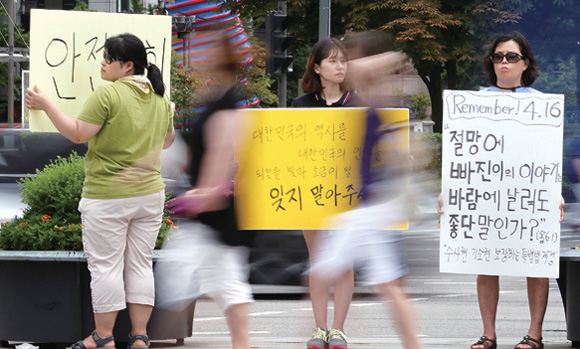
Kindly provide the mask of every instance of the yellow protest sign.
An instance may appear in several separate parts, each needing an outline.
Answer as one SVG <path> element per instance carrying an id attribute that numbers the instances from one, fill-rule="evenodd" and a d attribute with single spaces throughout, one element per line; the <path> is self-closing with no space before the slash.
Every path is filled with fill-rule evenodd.
<path id="1" fill-rule="evenodd" d="M 37 85 L 44 92 L 70 117 L 76 117 L 88 96 L 99 86 L 108 83 L 100 78 L 100 70 L 105 40 L 109 37 L 124 33 L 130 33 L 139 37 L 144 43 L 148 53 L 148 61 L 158 66 L 163 75 L 165 86 L 170 87 L 171 43 L 171 17 L 146 15 L 33 9 L 31 13 L 30 64 L 30 87 Z M 57 132 L 43 111 L 30 111 L 30 131 L 38 131 Z"/>
<path id="2" fill-rule="evenodd" d="M 236 178 L 236 204 L 241 229 L 324 229 L 326 219 L 332 215 L 346 211 L 357 206 L 360 200 L 360 163 L 366 126 L 366 108 L 319 108 L 315 109 L 249 109 L 242 111 L 242 119 L 249 123 L 246 139 L 238 152 L 239 169 Z M 408 122 L 408 109 L 378 109 L 379 115 L 383 121 L 390 123 Z M 404 149 L 408 152 L 409 131 L 407 126 L 399 131 Z"/>

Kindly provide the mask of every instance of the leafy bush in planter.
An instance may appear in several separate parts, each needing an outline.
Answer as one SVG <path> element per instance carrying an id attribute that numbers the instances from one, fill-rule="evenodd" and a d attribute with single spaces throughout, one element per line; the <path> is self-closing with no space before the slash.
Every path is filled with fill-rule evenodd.
<path id="1" fill-rule="evenodd" d="M 28 205 L 22 217 L 17 217 L 11 221 L 2 223 L 0 229 L 0 249 L 9 250 L 82 250 L 82 227 L 78 204 L 80 200 L 85 175 L 84 170 L 84 158 L 73 152 L 68 158 L 58 157 L 50 162 L 44 169 L 36 171 L 36 176 L 19 180 L 22 202 Z M 156 247 L 160 247 L 163 241 L 171 230 L 173 223 L 168 217 L 167 213 L 164 213 L 163 221 L 158 238 Z"/>

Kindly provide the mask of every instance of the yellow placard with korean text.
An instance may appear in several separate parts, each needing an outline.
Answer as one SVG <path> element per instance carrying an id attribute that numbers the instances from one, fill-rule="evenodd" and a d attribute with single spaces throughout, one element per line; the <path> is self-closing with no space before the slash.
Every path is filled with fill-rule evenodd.
<path id="1" fill-rule="evenodd" d="M 249 109 L 241 111 L 241 117 L 246 125 L 245 138 L 237 152 L 238 171 L 236 177 L 236 205 L 240 229 L 324 229 L 327 218 L 357 206 L 360 201 L 361 178 L 360 167 L 366 123 L 367 108 L 318 108 L 314 109 Z M 378 109 L 379 116 L 386 123 L 408 123 L 408 109 Z M 409 153 L 409 128 L 405 127 L 398 131 L 403 149 Z M 402 222 L 396 229 L 406 228 L 406 222 Z"/>
<path id="2" fill-rule="evenodd" d="M 142 40 L 146 48 L 148 61 L 158 66 L 162 74 L 167 93 L 169 93 L 171 60 L 171 17 L 133 14 L 31 9 L 30 66 L 30 87 L 36 85 L 69 116 L 75 118 L 81 110 L 86 100 L 98 86 L 110 83 L 100 79 L 100 70 L 105 40 L 109 37 L 124 33 L 134 34 Z M 30 110 L 30 131 L 57 132 L 55 128 L 44 112 Z"/>

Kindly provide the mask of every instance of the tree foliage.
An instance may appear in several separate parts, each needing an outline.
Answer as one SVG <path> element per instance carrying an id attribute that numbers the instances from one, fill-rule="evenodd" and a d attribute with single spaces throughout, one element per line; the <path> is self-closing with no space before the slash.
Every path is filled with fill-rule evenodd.
<path id="1" fill-rule="evenodd" d="M 245 72 L 248 77 L 248 83 L 245 89 L 246 94 L 248 99 L 252 98 L 255 96 L 259 98 L 261 107 L 275 107 L 278 103 L 278 97 L 270 90 L 273 80 L 265 74 L 266 58 L 266 53 L 265 44 L 261 42 L 255 37 L 251 35 L 250 40 L 252 46 L 251 51 L 253 58 L 252 64 L 246 68 Z"/>
<path id="2" fill-rule="evenodd" d="M 534 83 L 534 86 L 541 91 L 554 92 L 565 94 L 565 105 L 568 107 L 576 104 L 576 84 L 577 78 L 576 55 L 571 55 L 568 59 L 556 58 L 555 62 L 549 64 L 551 71 L 542 73 Z M 540 58 L 540 65 L 549 65 L 543 63 L 544 58 Z"/>
<path id="3" fill-rule="evenodd" d="M 469 77 L 474 71 L 481 70 L 479 62 L 483 48 L 497 33 L 505 31 L 510 25 L 521 20 L 523 15 L 534 8 L 534 2 L 521 0 L 368 0 L 332 0 L 331 28 L 333 36 L 344 36 L 347 31 L 363 31 L 380 29 L 391 33 L 395 40 L 395 48 L 401 50 L 411 57 L 419 74 L 428 88 L 431 99 L 436 130 L 441 130 L 442 106 L 442 88 L 457 88 L 463 86 L 475 86 L 482 81 Z M 289 50 L 294 54 L 297 47 L 316 41 L 318 30 L 318 1 L 288 0 L 287 6 L 291 21 L 288 31 L 296 37 L 295 46 L 291 46 Z M 228 5 L 253 18 L 256 23 L 263 23 L 263 18 L 266 12 L 277 8 L 278 0 L 246 1 L 239 3 L 234 0 L 227 0 Z M 556 2 L 569 2 L 570 0 L 552 0 Z"/>
<path id="4" fill-rule="evenodd" d="M 7 20 L 3 21 L 0 21 L 0 30 L 1 34 L 0 41 L 0 47 L 7 48 L 8 46 L 9 29 L 8 24 L 9 19 L 6 11 L 4 7 L 0 7 L 0 18 Z M 20 47 L 25 48 L 29 46 L 30 39 L 28 33 L 25 33 L 24 28 L 20 24 L 16 24 L 14 28 L 14 47 Z M 0 75 L 0 80 L 2 77 Z"/>
<path id="5" fill-rule="evenodd" d="M 7 49 L 9 46 L 8 40 L 9 36 L 9 32 L 8 21 L 13 20 L 13 19 L 8 18 L 7 13 L 4 7 L 0 7 L 0 18 L 6 19 L 6 21 L 0 21 L 0 48 Z M 28 33 L 25 33 L 23 27 L 17 23 L 14 27 L 14 47 L 23 48 L 29 47 L 30 38 Z M 8 87 L 8 63 L 4 64 L 0 64 L 0 86 L 4 87 Z M 14 87 L 15 95 L 18 99 L 20 95 L 20 90 L 18 87 L 21 83 L 21 77 L 17 73 L 14 78 Z M 7 103 L 0 103 L 0 115 L 5 115 L 7 108 Z"/>
<path id="6" fill-rule="evenodd" d="M 448 49 L 450 44 L 449 40 L 444 40 L 453 29 L 462 25 L 462 21 L 455 19 L 455 15 L 442 13 L 438 8 L 436 3 L 430 3 L 427 1 L 408 2 L 399 0 L 390 0 L 376 3 L 372 6 L 373 10 L 383 10 L 387 9 L 396 11 L 396 17 L 381 27 L 397 34 L 395 37 L 399 47 L 410 56 L 416 62 L 432 61 L 437 62 L 445 61 L 451 57 L 454 53 Z"/>
<path id="7" fill-rule="evenodd" d="M 195 64 L 191 67 L 185 68 L 179 66 L 177 61 L 181 58 L 174 52 L 172 56 L 171 75 L 171 98 L 176 106 L 176 122 L 181 123 L 193 122 L 198 116 L 193 107 L 205 105 L 211 96 L 210 86 L 207 82 L 212 80 L 211 72 L 204 68 L 202 64 Z M 250 103 L 258 98 L 259 102 L 258 107 L 272 107 L 277 105 L 278 99 L 276 95 L 269 89 L 273 81 L 265 73 L 265 49 L 263 44 L 257 38 L 250 36 L 251 48 L 251 53 L 253 57 L 251 64 L 241 67 L 239 74 L 240 80 L 244 79 L 240 97 Z"/>
<path id="8" fill-rule="evenodd" d="M 88 5 L 87 2 L 80 0 L 75 0 L 76 4 L 74 8 L 73 7 L 73 11 L 89 11 Z"/>
<path id="9" fill-rule="evenodd" d="M 524 14 L 519 22 L 510 24 L 510 28 L 522 32 L 529 41 L 540 64 L 540 81 L 553 81 L 562 79 L 562 64 L 566 61 L 569 68 L 580 67 L 580 59 L 578 39 L 580 35 L 580 14 L 577 1 L 565 0 L 534 0 L 532 9 Z M 580 80 L 577 73 L 576 78 L 574 88 L 568 84 L 557 84 L 553 83 L 545 84 L 533 84 L 544 92 L 559 93 L 566 93 L 566 104 L 580 104 Z M 570 60 L 574 58 L 576 62 L 572 65 Z M 571 89 L 576 93 L 571 93 Z"/>

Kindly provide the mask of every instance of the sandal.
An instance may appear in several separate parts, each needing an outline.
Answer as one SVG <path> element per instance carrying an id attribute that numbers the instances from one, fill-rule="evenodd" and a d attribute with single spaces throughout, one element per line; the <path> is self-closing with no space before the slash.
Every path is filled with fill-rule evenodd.
<path id="1" fill-rule="evenodd" d="M 130 349 L 148 349 L 150 344 L 149 337 L 146 335 L 138 335 L 132 336 L 131 332 L 130 334 L 129 332 L 129 340 L 127 348 Z M 132 344 L 137 340 L 141 340 L 145 342 L 147 344 L 144 346 L 136 346 Z"/>
<path id="2" fill-rule="evenodd" d="M 514 348 L 515 349 L 521 349 L 517 346 L 521 344 L 523 345 L 527 345 L 532 349 L 543 349 L 544 345 L 542 341 L 542 337 L 539 338 L 541 339 L 536 339 L 531 337 L 527 335 L 523 337 L 523 340 L 518 343 Z"/>
<path id="3" fill-rule="evenodd" d="M 493 339 L 491 339 L 485 336 L 481 336 L 478 341 L 472 344 L 470 348 L 473 349 L 473 347 L 479 345 L 483 345 L 483 349 L 496 349 L 497 347 L 497 341 Z"/>
<path id="4" fill-rule="evenodd" d="M 95 331 L 94 330 L 91 334 L 92 339 L 93 339 L 96 344 L 96 348 L 88 348 L 84 342 L 83 340 L 77 342 L 71 345 L 70 349 L 104 349 L 102 348 L 111 349 L 117 349 L 113 346 L 114 347 L 105 347 L 105 344 L 110 343 L 108 342 L 114 341 L 114 336 L 102 337 Z"/>

